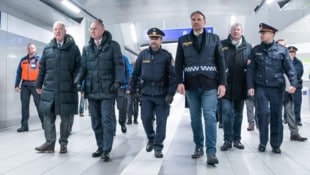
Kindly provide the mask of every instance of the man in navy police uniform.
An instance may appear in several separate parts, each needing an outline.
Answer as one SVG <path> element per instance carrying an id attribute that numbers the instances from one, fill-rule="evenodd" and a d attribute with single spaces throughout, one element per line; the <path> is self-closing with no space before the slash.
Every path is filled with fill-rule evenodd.
<path id="1" fill-rule="evenodd" d="M 141 116 L 144 129 L 148 139 L 148 142 L 145 150 L 150 153 L 154 148 L 155 158 L 162 158 L 163 141 L 164 141 L 166 133 L 166 122 L 169 115 L 170 108 L 176 89 L 175 73 L 174 72 L 172 55 L 167 51 L 161 48 L 162 38 L 165 36 L 164 32 L 157 28 L 151 28 L 147 33 L 150 39 L 150 47 L 142 51 L 138 56 L 132 77 L 130 94 L 136 94 L 137 84 L 140 77 L 143 82 L 141 90 L 142 97 Z M 154 131 L 153 125 L 154 113 L 156 116 L 156 130 Z"/>
<path id="2" fill-rule="evenodd" d="M 287 49 L 277 44 L 274 40 L 275 34 L 278 30 L 273 27 L 263 23 L 259 24 L 261 43 L 253 48 L 251 52 L 247 72 L 247 78 L 248 92 L 251 97 L 255 95 L 257 104 L 257 112 L 260 135 L 260 143 L 257 149 L 261 152 L 265 151 L 268 138 L 268 124 L 269 122 L 268 118 L 269 109 L 270 107 L 270 143 L 272 148 L 272 152 L 278 154 L 282 153 L 280 147 L 282 143 L 283 139 L 282 109 L 283 96 L 284 90 L 284 78 L 283 73 L 286 74 L 291 84 L 288 90 L 289 93 L 294 93 L 297 85 L 296 73 Z"/>
<path id="3" fill-rule="evenodd" d="M 300 114 L 301 113 L 302 95 L 303 79 L 302 81 L 303 72 L 304 74 L 303 66 L 302 62 L 296 57 L 296 53 L 298 50 L 297 48 L 293 46 L 289 46 L 288 48 L 290 57 L 292 61 L 296 71 L 297 77 L 297 82 L 298 82 L 295 93 L 294 94 L 294 104 L 295 120 L 297 125 L 302 126 Z"/>

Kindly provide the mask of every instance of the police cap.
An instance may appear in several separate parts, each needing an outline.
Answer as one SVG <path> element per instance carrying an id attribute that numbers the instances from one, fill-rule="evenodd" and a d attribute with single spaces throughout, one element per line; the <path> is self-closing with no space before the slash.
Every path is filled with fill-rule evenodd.
<path id="1" fill-rule="evenodd" d="M 150 38 L 155 37 L 164 37 L 165 35 L 165 33 L 161 30 L 157 28 L 154 27 L 150 29 L 147 31 L 147 34 Z"/>
<path id="2" fill-rule="evenodd" d="M 270 32 L 275 33 L 279 30 L 271 26 L 264 23 L 260 23 L 259 26 L 260 31 L 259 29 L 259 31 L 260 33 L 265 32 Z"/>
<path id="3" fill-rule="evenodd" d="M 289 51 L 290 52 L 295 52 L 299 50 L 294 46 L 290 46 L 287 48 Z"/>

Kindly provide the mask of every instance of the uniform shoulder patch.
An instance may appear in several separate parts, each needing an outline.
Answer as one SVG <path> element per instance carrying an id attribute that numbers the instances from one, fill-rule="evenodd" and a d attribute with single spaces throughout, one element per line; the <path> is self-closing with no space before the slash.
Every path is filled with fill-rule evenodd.
<path id="1" fill-rule="evenodd" d="M 191 45 L 192 45 L 192 41 L 187 41 L 189 42 L 183 42 L 182 45 L 186 47 L 187 47 Z"/>
<path id="2" fill-rule="evenodd" d="M 222 47 L 222 51 L 228 50 L 228 47 Z"/>

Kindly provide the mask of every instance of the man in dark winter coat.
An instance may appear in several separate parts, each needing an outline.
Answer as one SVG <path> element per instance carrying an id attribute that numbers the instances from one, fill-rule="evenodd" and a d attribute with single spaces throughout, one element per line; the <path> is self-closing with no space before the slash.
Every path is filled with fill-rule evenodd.
<path id="1" fill-rule="evenodd" d="M 109 154 L 112 149 L 113 142 L 113 138 L 115 134 L 116 121 L 115 114 L 115 100 L 119 88 L 120 88 L 124 73 L 124 67 L 123 58 L 119 44 L 112 39 L 111 33 L 105 30 L 102 20 L 97 20 L 91 23 L 90 30 L 91 37 L 88 45 L 83 48 L 82 60 L 82 64 L 76 81 L 79 87 L 81 84 L 82 80 L 85 80 L 85 98 L 87 98 L 89 103 L 89 111 L 91 115 L 92 128 L 94 131 L 98 148 L 96 152 L 92 153 L 92 157 L 101 157 L 102 161 L 107 161 L 110 159 Z"/>
<path id="2" fill-rule="evenodd" d="M 242 35 L 243 32 L 241 23 L 235 23 L 231 28 L 230 34 L 227 39 L 222 41 L 223 52 L 225 61 L 227 76 L 227 81 L 226 92 L 225 96 L 221 99 L 222 107 L 222 115 L 224 135 L 224 143 L 221 147 L 221 151 L 226 151 L 233 146 L 239 149 L 244 149 L 244 146 L 241 142 L 241 127 L 243 115 L 243 109 L 244 101 L 247 97 L 246 82 L 246 73 L 247 61 L 249 57 L 252 48 L 250 44 L 246 42 L 245 38 Z"/>
<path id="3" fill-rule="evenodd" d="M 38 93 L 41 94 L 40 109 L 44 114 L 44 129 L 46 142 L 40 146 L 35 148 L 38 152 L 54 152 L 54 147 L 56 139 L 56 133 L 55 124 L 56 116 L 60 115 L 61 119 L 60 130 L 60 137 L 59 141 L 60 145 L 60 153 L 67 153 L 67 146 L 71 128 L 70 123 L 73 119 L 74 114 L 77 114 L 78 108 L 78 95 L 74 85 L 74 81 L 79 69 L 81 57 L 80 52 L 72 37 L 66 33 L 65 25 L 61 22 L 55 22 L 53 27 L 54 37 L 46 47 L 44 48 L 40 65 L 39 74 L 35 86 Z"/>

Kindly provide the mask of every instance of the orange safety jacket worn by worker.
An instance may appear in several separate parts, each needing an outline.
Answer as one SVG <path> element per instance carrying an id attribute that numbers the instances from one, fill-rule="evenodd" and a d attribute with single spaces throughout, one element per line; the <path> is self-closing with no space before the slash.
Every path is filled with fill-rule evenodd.
<path id="1" fill-rule="evenodd" d="M 20 62 L 17 69 L 16 79 L 15 83 L 15 87 L 19 87 L 20 82 L 22 79 L 22 84 L 29 85 L 33 86 L 37 78 L 39 70 L 39 65 L 40 57 L 38 56 L 37 55 L 31 58 L 30 59 L 28 54 L 27 56 L 23 57 Z"/>

